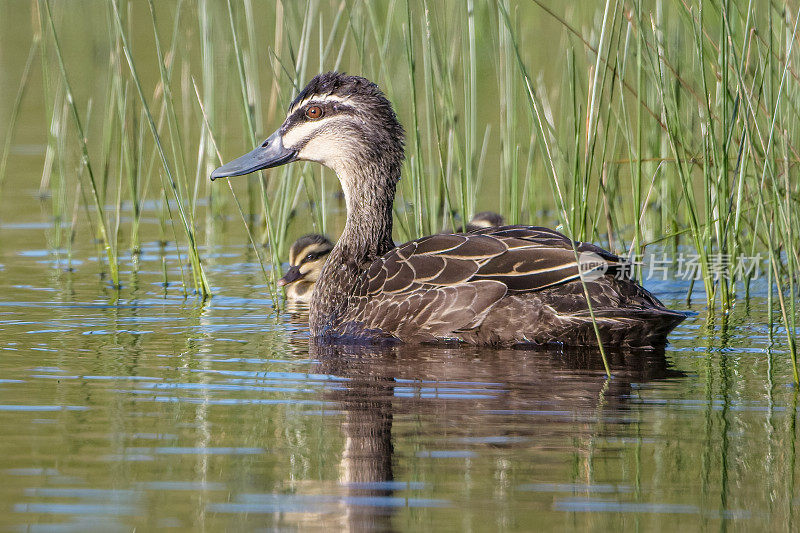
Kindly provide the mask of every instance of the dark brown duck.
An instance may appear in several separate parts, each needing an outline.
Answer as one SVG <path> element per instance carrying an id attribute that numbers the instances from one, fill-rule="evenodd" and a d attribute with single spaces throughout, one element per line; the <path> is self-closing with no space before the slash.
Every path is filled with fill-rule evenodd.
<path id="1" fill-rule="evenodd" d="M 669 309 L 631 278 L 625 260 L 592 244 L 576 242 L 551 229 L 523 226 L 492 227 L 461 234 L 437 234 L 396 246 L 392 240 L 392 207 L 404 157 L 404 133 L 391 104 L 375 84 L 361 77 L 329 73 L 316 76 L 291 103 L 284 124 L 257 149 L 213 171 L 211 179 L 240 175 L 298 160 L 316 161 L 334 170 L 341 183 L 347 207 L 347 219 L 342 235 L 329 254 L 313 293 L 310 315 L 311 334 L 319 340 L 339 342 L 390 339 L 411 342 L 454 340 L 475 344 L 507 345 L 560 343 L 568 345 L 591 345 L 597 342 L 587 301 L 587 294 L 603 343 L 611 345 L 647 347 L 664 345 L 668 334 L 685 316 Z M 598 269 L 580 269 L 587 256 Z"/>

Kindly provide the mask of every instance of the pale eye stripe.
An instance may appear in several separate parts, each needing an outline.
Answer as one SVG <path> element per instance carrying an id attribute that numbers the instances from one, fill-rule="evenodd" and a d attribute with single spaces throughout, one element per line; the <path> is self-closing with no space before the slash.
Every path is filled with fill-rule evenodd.
<path id="1" fill-rule="evenodd" d="M 295 105 L 289 110 L 288 115 L 290 115 L 300 108 L 310 103 L 318 103 L 323 104 L 327 102 L 345 102 L 350 98 L 332 94 L 328 95 L 312 95 L 303 100 L 299 102 Z"/>
<path id="2" fill-rule="evenodd" d="M 296 265 L 305 259 L 308 254 L 323 254 L 328 253 L 331 251 L 330 247 L 322 243 L 314 243 L 307 245 L 299 251 L 291 252 L 290 250 L 290 264 Z M 325 257 L 319 257 L 314 260 L 309 262 L 309 264 L 317 261 L 320 259 L 325 259 Z"/>
<path id="3" fill-rule="evenodd" d="M 328 248 L 321 244 L 311 244 L 304 248 L 301 257 L 305 258 L 304 257 L 311 253 L 322 253 Z"/>
<path id="4" fill-rule="evenodd" d="M 307 255 L 308 251 L 311 246 L 309 245 L 300 250 L 298 253 L 295 254 L 294 261 L 292 261 L 292 264 L 297 264 Z"/>
<path id="5" fill-rule="evenodd" d="M 319 251 L 322 247 L 322 245 L 320 244 L 313 243 L 308 245 L 303 249 L 303 255 L 307 255 L 307 254 L 315 251 Z"/>
<path id="6" fill-rule="evenodd" d="M 323 117 L 324 118 L 309 122 L 305 122 L 296 124 L 283 134 L 283 142 L 284 146 L 291 148 L 296 146 L 313 135 L 314 133 L 326 123 L 332 119 L 331 117 L 327 118 Z"/>

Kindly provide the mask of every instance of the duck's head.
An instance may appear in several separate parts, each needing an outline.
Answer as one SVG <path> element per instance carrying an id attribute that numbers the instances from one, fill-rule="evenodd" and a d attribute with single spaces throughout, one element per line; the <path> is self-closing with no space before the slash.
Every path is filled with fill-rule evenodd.
<path id="1" fill-rule="evenodd" d="M 310 234 L 299 238 L 291 247 L 289 251 L 289 268 L 283 277 L 278 280 L 278 286 L 286 286 L 286 295 L 291 299 L 300 299 L 313 285 L 318 279 L 327 258 L 333 248 L 332 242 L 320 234 Z M 309 285 L 300 289 L 294 289 L 301 285 Z"/>
<path id="2" fill-rule="evenodd" d="M 503 226 L 505 222 L 503 216 L 497 213 L 490 211 L 485 211 L 475 214 L 464 226 L 456 226 L 455 232 L 472 232 L 487 228 Z"/>
<path id="3" fill-rule="evenodd" d="M 467 225 L 467 231 L 473 231 L 480 229 L 492 227 L 496 227 L 504 225 L 504 219 L 502 215 L 491 211 L 485 211 L 475 214 Z"/>
<path id="4" fill-rule="evenodd" d="M 347 183 L 348 176 L 364 176 L 357 170 L 365 165 L 380 166 L 381 174 L 397 181 L 404 156 L 403 147 L 404 133 L 391 104 L 376 85 L 364 78 L 333 72 L 318 75 L 301 91 L 289 107 L 286 118 L 280 128 L 253 151 L 224 165 L 213 172 L 210 179 L 242 175 L 299 160 L 319 162 L 335 171 L 339 177 L 345 190 L 358 190 L 356 183 Z"/>

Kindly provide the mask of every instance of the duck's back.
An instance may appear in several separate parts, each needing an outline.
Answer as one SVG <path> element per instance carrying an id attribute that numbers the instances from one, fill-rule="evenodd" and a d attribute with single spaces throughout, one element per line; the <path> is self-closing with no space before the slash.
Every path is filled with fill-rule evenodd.
<path id="1" fill-rule="evenodd" d="M 562 234 L 546 228 L 523 226 L 505 226 L 464 234 L 440 234 L 411 241 L 392 250 L 366 267 L 345 291 L 347 304 L 339 315 L 330 319 L 320 333 L 330 337 L 395 338 L 409 343 L 453 339 L 475 344 L 510 345 L 524 343 L 545 344 L 555 342 L 571 345 L 590 345 L 598 343 L 586 299 L 588 294 L 602 341 L 607 344 L 648 347 L 665 343 L 666 335 L 684 318 L 683 314 L 668 310 L 653 296 L 629 277 L 630 268 L 624 260 L 592 244 L 572 242 Z M 580 265 L 587 260 L 597 262 L 598 269 L 581 279 Z"/>
<path id="2" fill-rule="evenodd" d="M 578 280 L 538 291 L 522 294 L 510 294 L 499 301 L 478 328 L 459 333 L 459 338 L 472 344 L 496 344 L 505 345 L 522 343 L 545 344 L 557 342 L 572 346 L 597 345 L 597 336 L 587 304 L 583 284 Z M 648 291 L 632 280 L 606 275 L 597 280 L 584 282 L 592 305 L 592 311 L 603 343 L 609 345 L 648 348 L 663 346 L 669 333 L 685 318 L 684 314 L 667 309 Z"/>

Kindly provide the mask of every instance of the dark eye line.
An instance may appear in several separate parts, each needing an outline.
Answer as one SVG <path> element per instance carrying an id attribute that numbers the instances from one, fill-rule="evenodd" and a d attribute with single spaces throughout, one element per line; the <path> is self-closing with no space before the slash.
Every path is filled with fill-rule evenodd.
<path id="1" fill-rule="evenodd" d="M 317 260 L 329 252 L 323 251 L 319 251 L 317 252 L 311 252 L 305 255 L 301 262 L 305 263 Z"/>

